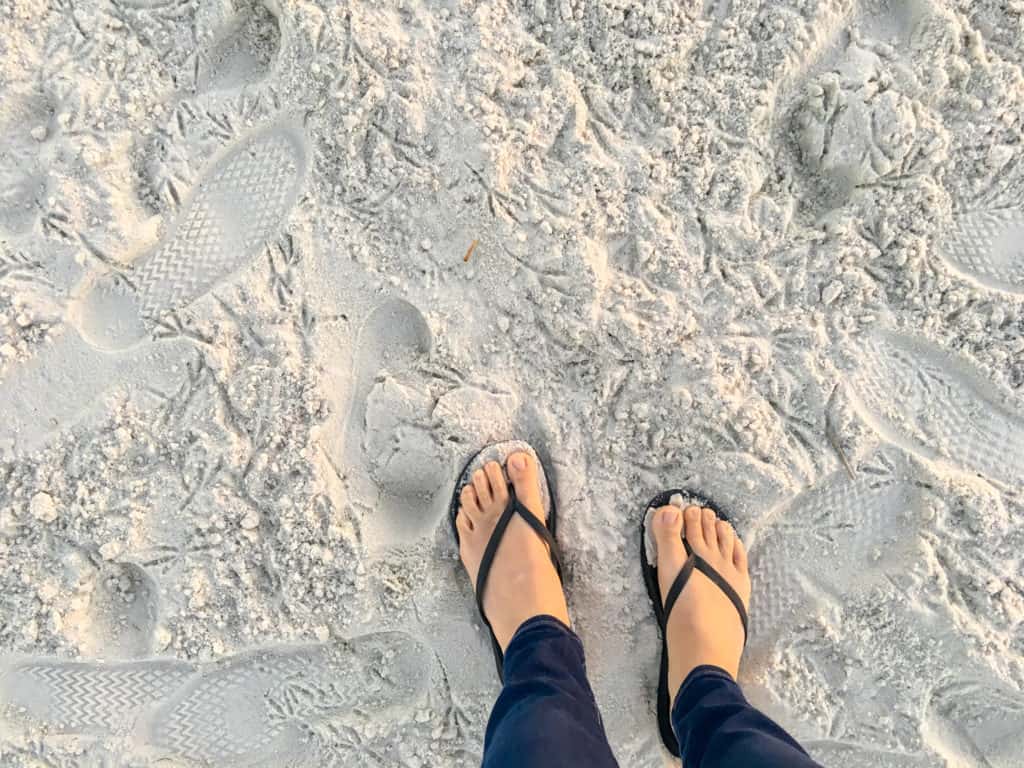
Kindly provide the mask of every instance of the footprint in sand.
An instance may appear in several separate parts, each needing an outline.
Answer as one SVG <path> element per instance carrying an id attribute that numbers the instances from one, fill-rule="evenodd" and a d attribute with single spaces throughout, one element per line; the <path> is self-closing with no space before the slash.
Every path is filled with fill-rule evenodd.
<path id="1" fill-rule="evenodd" d="M 156 660 L 122 664 L 75 663 L 44 659 L 16 662 L 0 670 L 0 716 L 31 729 L 71 735 L 127 737 L 134 757 L 182 760 L 195 765 L 250 766 L 254 764 L 295 765 L 315 755 L 319 734 L 348 730 L 384 733 L 405 726 L 437 681 L 437 663 L 422 644 L 403 633 L 376 633 L 333 644 L 255 650 L 203 665 Z"/>
<path id="2" fill-rule="evenodd" d="M 26 364 L 10 372 L 0 383 L 0 450 L 8 453 L 31 451 L 44 446 L 50 436 L 75 424 L 102 394 L 121 384 L 137 394 L 159 383 L 181 365 L 189 346 L 173 340 L 159 344 L 138 344 L 148 335 L 152 319 L 164 312 L 183 307 L 196 300 L 253 260 L 283 225 L 302 188 L 307 162 L 306 143 L 296 127 L 280 122 L 258 130 L 226 149 L 206 170 L 167 235 L 156 248 L 133 263 L 125 275 L 97 274 L 84 278 L 68 307 L 68 319 L 78 334 L 66 329 Z"/>
<path id="3" fill-rule="evenodd" d="M 795 131 L 805 167 L 849 194 L 857 186 L 874 182 L 899 170 L 915 147 L 915 133 L 918 128 L 913 101 L 896 90 L 888 90 L 880 95 L 871 90 L 871 86 L 885 69 L 876 54 L 851 44 L 837 70 L 824 73 L 807 85 L 804 98 L 795 114 Z"/>
<path id="4" fill-rule="evenodd" d="M 953 225 L 938 243 L 940 252 L 952 268 L 961 274 L 989 288 L 1012 293 L 1024 293 L 1024 210 L 1018 207 L 1004 207 L 966 212 L 955 216 Z"/>
<path id="5" fill-rule="evenodd" d="M 434 521 L 409 518 L 410 509 L 423 512 L 447 475 L 447 460 L 429 424 L 434 401 L 413 375 L 416 363 L 429 353 L 432 345 L 431 333 L 421 313 L 409 302 L 395 298 L 386 301 L 371 312 L 359 334 L 353 360 L 354 380 L 351 409 L 345 428 L 344 462 L 347 467 L 365 467 L 366 477 L 359 494 L 374 499 L 377 515 L 392 519 L 399 532 L 419 531 Z"/>
<path id="6" fill-rule="evenodd" d="M 188 340 L 172 339 L 156 344 L 142 344 L 122 352 L 101 353 L 68 327 L 61 334 L 41 347 L 30 360 L 0 377 L 0 456 L 24 455 L 45 447 L 58 435 L 65 431 L 103 417 L 104 410 L 96 406 L 102 401 L 122 398 L 144 409 L 158 402 L 149 390 L 157 391 L 169 381 L 178 381 L 182 367 L 192 350 Z"/>
<path id="7" fill-rule="evenodd" d="M 126 664 L 75 663 L 43 658 L 24 661 L 0 667 L 0 719 L 22 723 L 30 727 L 44 726 L 53 733 L 98 736 L 127 733 L 140 712 L 167 697 L 197 672 L 190 663 L 167 660 L 155 660 Z"/>
<path id="8" fill-rule="evenodd" d="M 789 4 L 770 4 L 765 7 L 766 23 L 776 28 L 778 45 L 763 46 L 766 70 L 776 81 L 763 112 L 769 119 L 781 171 L 794 176 L 804 203 L 823 213 L 843 206 L 859 188 L 887 182 L 910 172 L 928 172 L 946 160 L 941 121 L 915 100 L 921 84 L 907 75 L 907 63 L 891 49 L 894 40 L 898 51 L 909 50 L 915 26 L 913 15 L 921 12 L 901 3 L 867 4 L 850 0 L 816 3 L 797 14 Z M 762 108 L 754 108 L 752 115 L 762 114 Z"/>
<path id="9" fill-rule="evenodd" d="M 871 588 L 889 573 L 900 570 L 917 542 L 918 522 L 924 508 L 923 491 L 891 466 L 864 467 L 852 481 L 843 473 L 795 497 L 764 530 L 758 531 L 750 550 L 751 568 L 761 575 L 754 583 L 752 602 L 750 651 L 771 653 L 780 637 L 791 636 L 800 623 L 806 623 L 813 615 L 813 603 L 821 597 L 839 600 Z"/>
<path id="10" fill-rule="evenodd" d="M 301 190 L 307 164 L 307 146 L 299 130 L 292 125 L 278 124 L 259 130 L 229 147 L 212 162 L 183 206 L 180 215 L 162 242 L 131 265 L 124 275 L 106 274 L 88 276 L 77 289 L 69 309 L 70 319 L 85 341 L 102 351 L 127 349 L 147 336 L 152 320 L 165 312 L 186 307 L 253 260 L 284 223 Z"/>
<path id="11" fill-rule="evenodd" d="M 48 165 L 46 142 L 52 138 L 58 103 L 51 95 L 35 91 L 23 93 L 9 92 L 0 105 L 0 136 L 4 137 L 3 152 L 0 152 L 0 235 L 15 237 L 27 234 L 42 214 L 44 202 L 50 194 L 54 184 Z"/>
<path id="12" fill-rule="evenodd" d="M 90 657 L 124 659 L 143 657 L 153 652 L 154 634 L 159 612 L 159 590 L 155 582 L 143 568 L 131 563 L 105 563 L 83 581 L 65 619 L 66 630 L 82 655 Z"/>
<path id="13" fill-rule="evenodd" d="M 850 388 L 865 419 L 888 440 L 927 459 L 944 459 L 965 470 L 1011 486 L 1017 484 L 1024 473 L 1024 414 L 1019 413 L 1008 395 L 1001 394 L 996 387 L 951 355 L 929 343 L 891 332 L 877 332 L 857 344 L 859 365 L 852 375 Z"/>
<path id="14" fill-rule="evenodd" d="M 239 0 L 235 5 L 234 13 L 221 30 L 217 32 L 215 41 L 206 49 L 197 54 L 198 59 L 195 63 L 195 87 L 198 92 L 209 92 L 237 89 L 258 82 L 266 77 L 271 70 L 281 47 L 281 29 L 278 20 L 272 11 L 261 0 Z"/>
<path id="15" fill-rule="evenodd" d="M 1020 692 L 998 684 L 980 681 L 957 680 L 938 685 L 930 695 L 922 727 L 922 734 L 926 743 L 946 760 L 946 764 L 980 766 L 987 768 L 1018 768 L 1024 753 L 1024 697 Z"/>

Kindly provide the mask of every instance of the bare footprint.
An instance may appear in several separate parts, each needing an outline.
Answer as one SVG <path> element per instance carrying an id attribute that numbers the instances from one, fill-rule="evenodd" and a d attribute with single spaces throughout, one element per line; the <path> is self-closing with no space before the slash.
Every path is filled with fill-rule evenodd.
<path id="1" fill-rule="evenodd" d="M 148 407 L 157 402 L 151 392 L 181 378 L 182 367 L 191 353 L 191 346 L 186 340 L 170 340 L 155 344 L 142 344 L 122 352 L 107 353 L 97 350 L 68 327 L 58 337 L 45 343 L 27 363 L 6 373 L 0 380 L 0 456 L 22 455 L 44 448 L 59 435 L 103 417 L 106 412 L 102 406 L 105 399 L 115 395 L 142 407 Z"/>
<path id="2" fill-rule="evenodd" d="M 52 134 L 52 124 L 57 107 L 56 101 L 47 95 L 36 91 L 24 93 L 9 93 L 0 107 L 0 133 L 4 138 L 4 150 L 0 155 L 0 234 L 15 236 L 28 234 L 41 213 L 41 207 L 53 183 L 41 154 L 42 145 Z"/>

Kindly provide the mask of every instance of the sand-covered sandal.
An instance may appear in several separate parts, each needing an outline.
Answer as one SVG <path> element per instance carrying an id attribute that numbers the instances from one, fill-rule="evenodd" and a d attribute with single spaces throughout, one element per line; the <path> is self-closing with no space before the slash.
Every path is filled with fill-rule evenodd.
<path id="1" fill-rule="evenodd" d="M 513 440 L 492 444 L 483 448 L 467 462 L 456 482 L 449 508 L 449 518 L 457 547 L 460 539 L 456 521 L 460 506 L 460 491 L 469 482 L 473 472 L 493 460 L 500 464 L 508 484 L 509 498 L 505 509 L 496 524 L 480 562 L 475 589 L 477 605 L 482 620 L 490 635 L 499 679 L 503 680 L 503 653 L 484 611 L 483 598 L 489 574 L 503 536 L 514 515 L 519 514 L 548 546 L 552 563 L 560 579 L 562 578 L 561 557 L 555 536 L 557 528 L 557 512 L 554 497 L 549 488 L 546 468 L 534 449 L 527 442 Z M 513 485 L 508 480 L 506 466 L 508 456 L 518 452 L 530 454 L 540 469 L 539 475 L 541 502 L 546 514 L 547 525 L 517 499 Z"/>
<path id="2" fill-rule="evenodd" d="M 683 541 L 688 557 L 668 592 L 666 603 L 663 605 L 659 586 L 656 549 L 653 537 L 650 533 L 650 521 L 652 513 L 659 508 L 670 505 L 683 509 L 691 505 L 711 509 L 719 519 L 731 523 L 730 519 L 718 506 L 701 494 L 687 489 L 672 489 L 664 491 L 653 498 L 647 506 L 641 526 L 641 561 L 644 579 L 662 637 L 662 644 L 657 701 L 657 713 L 659 729 L 665 746 L 676 757 L 680 757 L 680 749 L 671 724 L 671 710 L 672 698 L 668 689 L 668 667 L 667 622 L 673 608 L 694 570 L 699 570 L 721 589 L 737 609 L 743 626 L 745 645 L 748 628 L 748 616 L 742 600 L 733 587 L 705 560 L 694 552 L 684 536 Z"/>

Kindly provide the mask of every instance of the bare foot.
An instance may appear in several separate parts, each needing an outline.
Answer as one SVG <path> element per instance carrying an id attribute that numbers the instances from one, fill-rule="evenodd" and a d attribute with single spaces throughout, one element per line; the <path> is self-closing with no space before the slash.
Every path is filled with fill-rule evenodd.
<path id="1" fill-rule="evenodd" d="M 690 671 L 701 665 L 714 665 L 726 670 L 735 680 L 744 643 L 744 629 L 736 608 L 722 590 L 700 571 L 694 570 L 670 614 L 666 631 L 669 656 L 669 681 L 670 703 L 674 702 L 675 696 Z M 713 510 L 692 505 L 683 510 L 673 506 L 663 506 L 654 512 L 651 528 L 656 540 L 658 553 L 657 568 L 661 593 L 663 600 L 688 557 L 680 535 L 685 525 L 685 537 L 694 551 L 708 562 L 738 593 L 745 607 L 749 606 L 751 586 L 745 549 L 729 523 L 717 519 Z"/>
<path id="2" fill-rule="evenodd" d="M 520 625 L 534 616 L 551 615 L 569 625 L 568 611 L 560 580 L 551 561 L 547 545 L 517 513 L 509 523 L 496 553 L 485 587 L 483 598 L 484 612 L 503 651 Z M 510 495 L 500 464 L 492 460 L 475 472 L 460 493 L 460 509 L 456 519 L 460 542 L 460 556 L 475 589 L 481 559 L 496 524 L 507 504 Z M 547 521 L 542 504 L 537 464 L 530 454 L 518 452 L 508 456 L 507 470 L 517 497 L 540 520 Z"/>

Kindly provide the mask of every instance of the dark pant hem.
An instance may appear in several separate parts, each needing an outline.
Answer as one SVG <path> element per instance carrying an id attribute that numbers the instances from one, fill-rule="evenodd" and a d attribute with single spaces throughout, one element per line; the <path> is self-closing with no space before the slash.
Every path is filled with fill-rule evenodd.
<path id="1" fill-rule="evenodd" d="M 599 768 L 618 768 L 607 739 L 594 696 L 587 679 L 583 646 L 579 637 L 563 622 L 553 616 L 541 615 L 527 620 L 516 631 L 506 650 L 504 660 L 504 684 L 490 716 L 485 737 L 483 767 L 488 768 L 519 768 L 526 766 L 540 768 L 583 765 Z"/>
<path id="2" fill-rule="evenodd" d="M 692 670 L 680 687 L 671 710 L 672 727 L 677 738 L 686 768 L 748 768 L 755 765 L 759 768 L 821 768 L 783 728 L 751 705 L 732 676 L 722 668 L 711 665 L 701 665 Z"/>

